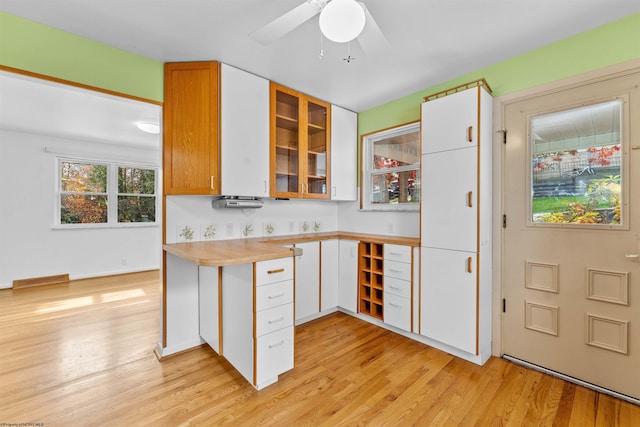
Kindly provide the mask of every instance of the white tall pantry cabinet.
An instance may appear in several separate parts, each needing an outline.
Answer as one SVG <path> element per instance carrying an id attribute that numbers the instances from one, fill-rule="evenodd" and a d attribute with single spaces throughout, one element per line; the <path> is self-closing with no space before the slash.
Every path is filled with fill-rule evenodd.
<path id="1" fill-rule="evenodd" d="M 485 81 L 481 80 L 427 98 L 422 105 L 421 240 L 421 292 L 420 333 L 447 346 L 473 362 L 482 364 L 491 356 L 491 309 L 492 253 L 491 248 L 492 174 L 491 170 L 492 144 L 492 99 Z"/>

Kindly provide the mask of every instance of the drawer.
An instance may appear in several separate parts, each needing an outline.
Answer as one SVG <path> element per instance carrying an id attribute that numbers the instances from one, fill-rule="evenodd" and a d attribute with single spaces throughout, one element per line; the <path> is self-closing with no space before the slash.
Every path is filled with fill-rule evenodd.
<path id="1" fill-rule="evenodd" d="M 293 280 L 293 257 L 284 258 L 258 262 L 255 263 L 255 276 L 256 286 L 260 286 L 272 283 L 274 283 L 286 280 Z"/>
<path id="2" fill-rule="evenodd" d="M 411 297 L 411 281 L 399 279 L 392 277 L 388 276 L 384 278 L 384 286 L 383 284 L 385 299 L 387 294 L 390 294 L 402 297 L 409 298 Z"/>
<path id="3" fill-rule="evenodd" d="M 398 262 L 411 263 L 411 256 L 412 248 L 411 246 L 397 245 L 389 244 L 385 244 L 383 251 L 385 260 L 397 261 Z"/>
<path id="4" fill-rule="evenodd" d="M 402 262 L 392 261 L 385 259 L 383 269 L 385 277 L 392 277 L 404 280 L 411 281 L 411 264 L 404 263 Z"/>
<path id="5" fill-rule="evenodd" d="M 281 306 L 257 312 L 255 322 L 256 332 L 256 336 L 259 337 L 292 325 L 293 325 L 293 303 L 289 303 Z"/>
<path id="6" fill-rule="evenodd" d="M 256 385 L 260 385 L 286 371 L 294 368 L 294 328 L 291 326 L 281 330 L 262 336 L 257 339 L 256 352 Z"/>
<path id="7" fill-rule="evenodd" d="M 411 332 L 411 302 L 410 298 L 401 297 L 384 293 L 384 322 L 390 325 Z"/>
<path id="8" fill-rule="evenodd" d="M 282 305 L 293 302 L 293 279 L 275 283 L 266 286 L 260 286 L 256 288 L 256 311 L 261 311 Z"/>

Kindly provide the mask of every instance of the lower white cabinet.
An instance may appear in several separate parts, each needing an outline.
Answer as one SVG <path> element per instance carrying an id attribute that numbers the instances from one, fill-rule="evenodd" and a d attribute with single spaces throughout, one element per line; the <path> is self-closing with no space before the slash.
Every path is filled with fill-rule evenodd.
<path id="1" fill-rule="evenodd" d="M 333 239 L 331 240 L 321 241 L 321 256 L 320 260 L 321 268 L 321 278 L 320 309 L 322 312 L 333 309 L 338 308 L 339 276 L 339 239 Z"/>
<path id="2" fill-rule="evenodd" d="M 219 303 L 219 267 L 208 267 L 198 266 L 198 276 L 199 332 L 200 336 L 216 353 L 220 354 L 220 347 L 219 326 L 220 322 Z"/>
<path id="3" fill-rule="evenodd" d="M 425 336 L 462 350 L 475 355 L 477 339 L 476 330 L 477 302 L 476 271 L 476 253 L 469 252 L 427 248 L 422 247 L 421 275 L 430 279 L 422 281 L 421 300 L 421 334 Z"/>
<path id="4" fill-rule="evenodd" d="M 383 248 L 383 270 L 384 274 L 383 281 L 383 318 L 384 322 L 390 325 L 409 332 L 412 332 L 412 296 L 413 270 L 412 247 L 403 245 L 385 244 Z"/>
<path id="5" fill-rule="evenodd" d="M 297 324 L 302 320 L 310 316 L 317 315 L 320 311 L 320 245 L 318 241 L 312 242 L 297 243 L 295 246 L 302 249 L 302 255 L 295 257 L 295 319 Z"/>
<path id="6" fill-rule="evenodd" d="M 338 306 L 343 309 L 353 313 L 357 313 L 357 298 L 358 276 L 358 241 L 341 239 L 339 242 L 339 262 L 338 271 L 339 275 L 338 286 Z"/>
<path id="7" fill-rule="evenodd" d="M 293 257 L 267 261 L 222 267 L 222 331 L 221 354 L 258 390 L 277 381 L 278 375 L 294 367 L 293 333 L 293 288 L 294 270 Z"/>

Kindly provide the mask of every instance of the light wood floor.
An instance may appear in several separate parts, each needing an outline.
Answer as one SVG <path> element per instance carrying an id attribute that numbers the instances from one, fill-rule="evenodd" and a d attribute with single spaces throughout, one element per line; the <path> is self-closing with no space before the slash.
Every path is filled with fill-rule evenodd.
<path id="1" fill-rule="evenodd" d="M 296 328 L 296 368 L 280 377 L 279 383 L 257 392 L 226 361 L 204 346 L 159 362 L 153 353 L 159 334 L 159 284 L 157 271 L 73 282 L 69 285 L 0 292 L 0 423 L 42 423 L 46 426 L 242 425 L 312 426 L 323 425 L 457 425 L 640 426 L 640 407 L 495 358 L 480 367 L 338 312 Z"/>

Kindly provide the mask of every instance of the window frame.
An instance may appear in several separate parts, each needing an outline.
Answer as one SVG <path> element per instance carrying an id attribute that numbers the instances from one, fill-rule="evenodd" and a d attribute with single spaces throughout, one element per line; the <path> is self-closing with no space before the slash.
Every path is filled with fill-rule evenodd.
<path id="1" fill-rule="evenodd" d="M 72 229 L 150 227 L 159 226 L 160 222 L 158 216 L 160 211 L 159 188 L 159 170 L 157 166 L 141 163 L 104 160 L 68 157 L 56 157 L 56 170 L 54 214 L 54 229 Z M 143 169 L 154 171 L 154 194 L 133 194 L 134 196 L 155 197 L 155 221 L 143 222 L 118 222 L 118 216 L 119 210 L 118 206 L 119 196 L 131 196 L 131 193 L 119 193 L 118 182 L 118 168 Z M 107 196 L 107 223 L 82 223 L 62 224 L 61 219 L 61 198 L 63 194 L 98 194 Z M 107 184 L 106 193 L 78 192 L 62 191 L 62 165 L 66 162 L 96 165 L 103 165 L 107 167 Z"/>
<path id="2" fill-rule="evenodd" d="M 392 137 L 411 133 L 418 132 L 421 139 L 421 121 L 417 121 L 411 122 L 361 135 L 361 142 L 360 165 L 361 172 L 360 201 L 360 210 L 363 211 L 419 212 L 420 208 L 420 200 L 416 203 L 394 203 L 376 204 L 372 203 L 372 197 L 373 176 L 390 173 L 410 171 L 416 171 L 419 183 L 417 190 L 418 194 L 420 193 L 421 160 L 421 143 L 418 144 L 418 151 L 416 155 L 419 160 L 415 164 L 386 169 L 385 172 L 375 171 L 373 164 L 373 147 L 375 142 Z"/>

